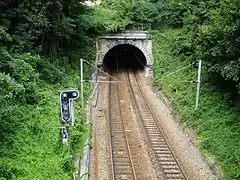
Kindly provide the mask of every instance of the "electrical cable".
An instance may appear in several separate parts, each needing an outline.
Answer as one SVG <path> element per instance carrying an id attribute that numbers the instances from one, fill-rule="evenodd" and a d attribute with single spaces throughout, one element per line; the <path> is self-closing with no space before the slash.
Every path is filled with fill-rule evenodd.
<path id="1" fill-rule="evenodd" d="M 140 60 L 137 56 L 135 52 L 133 51 L 134 56 L 136 57 L 139 62 L 143 67 L 144 69 L 145 66 Z"/>
<path id="2" fill-rule="evenodd" d="M 170 73 L 171 74 L 169 74 L 165 76 L 161 77 L 161 79 L 168 77 L 181 71 L 188 68 L 189 67 L 193 65 L 197 62 L 199 61 L 196 61 L 182 68 Z M 133 53 L 134 55 L 143 67 L 144 67 L 143 63 L 141 62 L 135 53 L 134 51 Z M 198 83 L 195 81 L 183 81 L 183 83 Z"/>
<path id="3" fill-rule="evenodd" d="M 99 82 L 98 81 L 88 80 L 84 80 L 84 82 L 97 82 L 97 83 L 94 88 L 93 91 L 92 95 L 88 98 L 88 102 L 87 105 L 89 105 L 93 107 L 95 107 L 97 103 L 98 99 L 99 89 L 98 90 L 99 84 Z M 112 76 L 107 73 L 104 72 L 104 71 L 97 67 L 92 65 L 92 64 L 87 61 L 83 59 L 84 63 L 85 62 L 92 67 L 95 68 L 106 75 L 116 80 L 116 82 L 122 82 L 120 81 L 116 78 Z M 95 103 L 90 105 L 90 100 L 92 100 L 93 96 L 96 92 L 97 90 L 97 95 L 94 95 L 97 97 L 95 101 Z"/>
<path id="4" fill-rule="evenodd" d="M 161 79 L 168 77 L 177 73 L 185 69 L 186 69 L 191 66 L 195 63 L 197 62 L 194 62 L 182 68 L 172 72 L 165 76 L 161 77 Z"/>
<path id="5" fill-rule="evenodd" d="M 168 74 L 168 75 L 161 77 L 161 79 L 168 77 L 181 71 L 185 69 L 186 69 L 194 64 L 193 62 L 192 64 L 190 64 L 182 68 Z"/>
<path id="6" fill-rule="evenodd" d="M 84 63 L 85 61 L 86 63 L 94 68 L 95 68 L 104 74 L 114 79 L 119 82 L 120 81 L 116 78 L 112 76 L 107 73 L 104 72 L 104 71 L 97 67 L 92 65 L 92 64 L 87 61 L 83 59 Z"/>

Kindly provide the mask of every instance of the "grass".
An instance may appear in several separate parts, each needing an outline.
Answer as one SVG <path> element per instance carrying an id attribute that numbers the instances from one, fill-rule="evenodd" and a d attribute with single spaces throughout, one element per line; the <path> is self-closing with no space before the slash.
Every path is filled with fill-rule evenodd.
<path id="1" fill-rule="evenodd" d="M 166 30 L 152 32 L 154 53 L 155 57 L 155 65 L 154 72 L 156 85 L 162 90 L 172 103 L 173 106 L 181 121 L 194 129 L 199 137 L 200 144 L 200 148 L 204 154 L 213 157 L 224 173 L 225 179 L 234 180 L 240 179 L 240 123 L 239 119 L 240 115 L 239 107 L 230 108 L 226 102 L 223 101 L 226 94 L 219 92 L 209 90 L 203 82 L 201 86 L 200 102 L 199 107 L 201 109 L 197 112 L 194 111 L 195 106 L 196 84 L 189 82 L 197 79 L 197 69 L 190 67 L 172 76 L 164 77 L 170 73 L 175 71 L 189 64 L 189 62 L 184 58 L 173 55 L 172 50 L 174 39 L 181 33 L 182 29 L 164 29 Z M 204 70 L 202 76 L 204 79 Z"/>
<path id="2" fill-rule="evenodd" d="M 64 180 L 71 179 L 74 168 L 72 164 L 76 156 L 81 156 L 83 150 L 84 142 L 89 135 L 90 127 L 80 125 L 80 120 L 81 116 L 80 111 L 80 100 L 75 102 L 76 117 L 75 115 L 76 122 L 76 126 L 70 130 L 71 132 L 71 149 L 67 146 L 61 144 L 60 128 L 59 95 L 62 90 L 69 89 L 79 89 L 79 77 L 75 72 L 71 72 L 64 81 L 64 85 L 59 84 L 53 85 L 42 82 L 39 85 L 40 102 L 36 105 L 30 105 L 24 106 L 16 105 L 20 112 L 16 117 L 21 123 L 16 134 L 15 134 L 11 143 L 6 146 L 6 149 L 1 149 L 0 164 L 0 180 L 7 179 L 30 180 Z M 89 95 L 90 91 L 88 86 L 86 86 L 86 95 Z"/>

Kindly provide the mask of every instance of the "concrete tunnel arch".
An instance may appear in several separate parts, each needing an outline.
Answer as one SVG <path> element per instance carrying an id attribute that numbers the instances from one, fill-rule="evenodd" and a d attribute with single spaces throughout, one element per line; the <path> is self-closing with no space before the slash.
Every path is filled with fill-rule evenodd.
<path id="1" fill-rule="evenodd" d="M 140 70 L 144 70 L 144 69 L 148 64 L 148 59 L 147 52 L 144 48 L 140 47 L 138 47 L 134 44 L 135 45 L 128 43 L 124 43 L 120 44 L 115 44 L 111 47 L 108 47 L 103 54 L 102 59 L 102 66 L 105 71 L 109 71 L 122 70 L 130 69 L 134 71 Z"/>

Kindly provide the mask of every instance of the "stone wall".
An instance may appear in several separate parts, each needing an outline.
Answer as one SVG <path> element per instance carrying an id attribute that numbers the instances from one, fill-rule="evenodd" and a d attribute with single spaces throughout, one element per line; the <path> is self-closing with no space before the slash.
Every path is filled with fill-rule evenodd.
<path id="1" fill-rule="evenodd" d="M 103 60 L 108 51 L 114 47 L 121 44 L 127 44 L 132 45 L 136 47 L 142 51 L 145 56 L 147 62 L 147 66 L 151 71 L 154 61 L 152 51 L 152 42 L 149 37 L 148 32 L 144 31 L 126 31 L 126 32 L 119 34 L 104 36 L 99 37 L 97 43 L 97 53 L 96 64 L 100 67 L 102 66 Z"/>

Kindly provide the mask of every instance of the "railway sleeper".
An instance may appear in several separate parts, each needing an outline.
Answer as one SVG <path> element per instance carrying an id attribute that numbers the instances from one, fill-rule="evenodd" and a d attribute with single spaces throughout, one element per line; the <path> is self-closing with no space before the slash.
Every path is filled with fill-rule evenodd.
<path id="1" fill-rule="evenodd" d="M 174 157 L 166 157 L 162 156 L 164 157 L 158 156 L 159 161 L 161 162 L 162 161 L 175 162 L 176 163 L 175 159 L 172 158 Z"/>
<path id="2" fill-rule="evenodd" d="M 173 156 L 172 153 L 168 150 L 156 150 L 155 153 L 160 154 L 165 154 Z"/>
<path id="3" fill-rule="evenodd" d="M 114 167 L 114 170 L 115 174 L 129 174 L 131 177 L 133 174 L 133 172 L 132 167 L 124 167 L 120 168 L 118 167 Z"/>
<path id="4" fill-rule="evenodd" d="M 121 146 L 123 145 L 117 145 L 119 146 L 114 145 L 116 146 L 112 146 L 113 154 L 117 154 L 115 155 L 123 153 L 125 154 L 128 154 L 127 149 L 128 148 Z"/>
<path id="5" fill-rule="evenodd" d="M 150 128 L 155 129 L 157 130 L 153 132 L 158 132 L 158 127 L 155 125 L 150 125 L 143 121 L 144 123 L 144 127 L 146 128 Z"/>
<path id="6" fill-rule="evenodd" d="M 120 143 L 118 142 L 125 144 L 126 142 L 126 140 L 125 135 L 121 134 L 122 135 L 118 134 L 120 135 L 112 135 L 111 138 L 113 142 L 113 146 L 115 142 L 116 143 Z"/>
<path id="7" fill-rule="evenodd" d="M 149 126 L 144 126 L 148 133 L 153 132 L 158 132 L 160 134 L 158 130 L 158 128 L 148 127 Z"/>
<path id="8" fill-rule="evenodd" d="M 152 144 L 156 145 L 160 144 L 159 145 L 164 143 L 165 144 L 166 144 L 165 140 L 162 138 L 161 138 L 157 141 L 151 141 Z"/>
<path id="9" fill-rule="evenodd" d="M 153 128 L 153 129 L 157 129 L 157 131 L 152 131 L 152 133 L 159 133 L 158 130 L 157 126 L 155 125 L 149 125 L 146 123 L 144 123 L 144 127 Z"/>
<path id="10" fill-rule="evenodd" d="M 112 138 L 117 139 L 125 139 L 125 135 L 123 134 L 118 133 L 118 134 L 111 135 Z"/>
<path id="11" fill-rule="evenodd" d="M 149 114 L 143 114 L 145 115 L 140 115 L 142 119 L 143 118 L 145 120 L 147 120 L 145 121 L 153 124 L 157 124 L 154 122 L 154 120 L 151 114 L 147 115 Z"/>
<path id="12" fill-rule="evenodd" d="M 126 142 L 124 141 L 116 140 L 111 141 L 115 143 L 112 145 L 113 150 L 116 151 L 124 151 L 122 150 L 127 151 L 127 149 Z"/>
<path id="13" fill-rule="evenodd" d="M 131 175 L 127 175 L 119 174 L 118 176 L 117 174 L 115 178 L 121 180 L 131 180 L 135 178 Z"/>
<path id="14" fill-rule="evenodd" d="M 128 155 L 124 156 L 117 156 L 113 157 L 114 161 L 115 161 L 118 162 L 116 161 L 121 162 L 129 162 L 130 164 L 130 161 Z"/>
<path id="15" fill-rule="evenodd" d="M 130 166 L 131 165 L 130 162 L 124 161 L 118 161 L 114 162 L 114 165 L 117 166 Z"/>
<path id="16" fill-rule="evenodd" d="M 181 172 L 178 167 L 178 169 L 172 169 L 166 168 L 168 169 L 163 169 L 164 173 L 168 174 L 166 173 L 175 174 L 181 174 Z"/>
<path id="17" fill-rule="evenodd" d="M 182 175 L 183 174 L 179 174 L 169 173 L 164 175 L 167 176 L 165 177 L 169 180 L 171 178 L 175 180 L 176 178 L 180 178 L 181 180 L 184 179 Z"/>
<path id="18" fill-rule="evenodd" d="M 148 136 L 151 137 L 158 137 L 163 138 L 163 136 L 159 133 L 151 133 L 149 132 Z"/>
<path id="19" fill-rule="evenodd" d="M 168 147 L 165 142 L 161 142 L 158 144 L 154 144 L 152 145 L 154 149 L 155 148 L 168 148 Z"/>
<path id="20" fill-rule="evenodd" d="M 121 166 L 114 164 L 114 170 L 119 171 L 117 170 L 126 171 L 124 172 L 132 171 L 132 167 L 130 163 L 122 166 Z"/>
<path id="21" fill-rule="evenodd" d="M 162 165 L 160 166 L 164 169 L 179 169 L 178 165 L 174 164 L 170 164 L 172 165 Z"/>
<path id="22" fill-rule="evenodd" d="M 156 152 L 157 151 L 169 151 L 168 147 L 165 145 L 161 145 L 157 146 L 153 146 L 153 150 Z"/>
<path id="23" fill-rule="evenodd" d="M 120 129 L 118 128 L 120 127 L 122 127 L 122 122 L 119 122 L 119 120 L 120 118 L 116 119 L 117 120 L 113 119 L 111 120 L 111 124 L 112 128 Z M 121 128 L 121 129 L 122 129 L 123 128 Z"/>
<path id="24" fill-rule="evenodd" d="M 158 157 L 165 157 L 168 158 L 166 157 L 172 158 L 172 155 L 170 154 L 157 154 Z"/>
<path id="25" fill-rule="evenodd" d="M 121 149 L 121 151 L 117 150 L 118 151 L 114 151 L 113 154 L 114 156 L 119 157 L 125 157 L 123 156 L 128 157 L 128 153 L 126 151 L 122 151 Z"/>
<path id="26" fill-rule="evenodd" d="M 118 135 L 122 135 L 123 134 L 123 130 L 119 129 L 115 130 L 113 130 L 115 131 L 111 133 L 113 134 L 114 133 L 115 134 L 110 136 Z"/>
<path id="27" fill-rule="evenodd" d="M 160 134 L 149 134 L 147 135 L 151 138 L 158 138 L 163 139 L 162 135 Z"/>
<path id="28" fill-rule="evenodd" d="M 174 161 L 160 161 L 161 166 L 166 166 L 164 165 L 168 166 L 172 165 L 176 165 L 176 162 Z"/>
<path id="29" fill-rule="evenodd" d="M 162 137 L 155 137 L 157 136 L 153 137 L 151 135 L 150 140 L 153 142 L 158 142 L 164 140 Z"/>
<path id="30" fill-rule="evenodd" d="M 150 126 L 154 127 L 158 127 L 157 126 L 155 122 L 148 122 L 150 121 L 154 121 L 149 119 L 149 120 L 142 119 L 144 120 L 145 127 L 146 126 L 152 127 Z"/>

